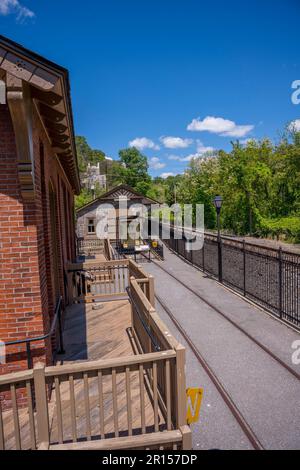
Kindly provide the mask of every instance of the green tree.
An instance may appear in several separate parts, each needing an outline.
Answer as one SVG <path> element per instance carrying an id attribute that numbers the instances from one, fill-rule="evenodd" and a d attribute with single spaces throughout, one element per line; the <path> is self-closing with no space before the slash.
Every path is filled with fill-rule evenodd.
<path id="1" fill-rule="evenodd" d="M 89 146 L 85 137 L 81 136 L 76 136 L 76 145 L 78 160 L 79 169 L 81 173 L 85 172 L 89 163 L 92 165 L 105 161 L 105 153 L 100 150 L 94 150 Z"/>
<path id="2" fill-rule="evenodd" d="M 120 161 L 123 165 L 120 166 L 119 171 L 120 178 L 122 182 L 132 187 L 143 194 L 146 195 L 151 185 L 151 178 L 148 173 L 148 162 L 147 157 L 142 154 L 139 150 L 134 147 L 126 149 L 124 149 L 119 152 Z"/>

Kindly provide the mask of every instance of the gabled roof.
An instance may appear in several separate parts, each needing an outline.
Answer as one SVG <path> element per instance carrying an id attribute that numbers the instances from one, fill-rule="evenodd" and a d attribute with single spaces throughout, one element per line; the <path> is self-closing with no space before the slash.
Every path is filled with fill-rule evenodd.
<path id="1" fill-rule="evenodd" d="M 77 214 L 91 207 L 100 203 L 107 202 L 113 202 L 120 197 L 125 196 L 131 200 L 141 200 L 141 203 L 145 205 L 160 204 L 159 202 L 145 196 L 139 193 L 129 186 L 124 184 L 118 186 L 107 192 L 98 198 L 94 200 L 77 210 Z"/>
<path id="2" fill-rule="evenodd" d="M 66 69 L 29 50 L 7 38 L 0 35 L 0 79 L 5 79 L 7 73 L 27 83 L 30 89 L 31 98 L 36 102 L 37 108 L 52 144 L 53 150 L 57 155 L 76 194 L 80 193 L 80 183 L 74 133 L 72 109 L 71 105 L 69 75 Z"/>

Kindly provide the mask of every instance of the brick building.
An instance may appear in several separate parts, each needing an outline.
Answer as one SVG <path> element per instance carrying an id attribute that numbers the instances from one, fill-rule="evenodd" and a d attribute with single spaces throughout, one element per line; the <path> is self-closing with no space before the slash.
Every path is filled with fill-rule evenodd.
<path id="1" fill-rule="evenodd" d="M 79 193 L 80 185 L 75 146 L 68 71 L 0 35 L 0 241 L 0 341 L 5 342 L 46 335 L 49 331 L 58 299 L 62 296 L 63 304 L 67 304 L 66 264 L 75 260 L 76 254 L 74 216 L 74 195 Z M 6 347 L 6 365 L 0 364 L 0 373 L 14 371 L 26 366 L 26 356 L 23 345 Z M 33 345 L 34 361 L 41 358 L 50 364 L 55 347 L 48 339 Z"/>

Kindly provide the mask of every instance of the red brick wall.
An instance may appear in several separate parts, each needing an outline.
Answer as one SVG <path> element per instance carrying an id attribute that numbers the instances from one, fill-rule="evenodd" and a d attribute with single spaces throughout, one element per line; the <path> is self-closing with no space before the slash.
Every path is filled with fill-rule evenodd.
<path id="1" fill-rule="evenodd" d="M 51 180 L 57 199 L 57 220 L 60 292 L 64 296 L 64 278 L 63 273 L 70 251 L 67 246 L 65 217 L 72 208 L 66 209 L 63 194 L 63 184 L 69 201 L 73 201 L 73 192 L 65 175 L 53 152 L 36 111 L 34 111 L 33 141 L 34 147 L 35 182 L 36 193 L 34 202 L 27 202 L 22 199 L 18 180 L 16 151 L 13 127 L 7 106 L 0 104 L 0 341 L 9 341 L 42 335 L 48 333 L 55 306 L 52 245 L 51 240 L 49 186 Z M 26 368 L 26 355 L 22 354 L 24 345 L 21 352 L 17 347 L 7 347 L 7 365 L 0 368 L 0 374 Z M 51 343 L 35 344 L 34 361 L 41 359 L 49 364 L 52 357 Z M 44 153 L 44 179 L 41 178 L 41 147 Z M 74 233 L 71 233 L 69 239 L 72 253 L 74 257 Z"/>

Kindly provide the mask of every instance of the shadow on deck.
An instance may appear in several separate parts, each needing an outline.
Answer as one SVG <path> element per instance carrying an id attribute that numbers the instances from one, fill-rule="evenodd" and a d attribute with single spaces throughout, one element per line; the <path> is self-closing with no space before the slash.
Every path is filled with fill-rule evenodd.
<path id="1" fill-rule="evenodd" d="M 65 364 L 70 362 L 90 360 L 97 360 L 134 354 L 130 338 L 131 316 L 131 306 L 128 300 L 120 300 L 122 301 L 105 302 L 101 302 L 86 304 L 75 304 L 67 308 L 65 317 L 64 338 L 64 346 L 67 354 L 58 357 L 57 364 Z"/>

